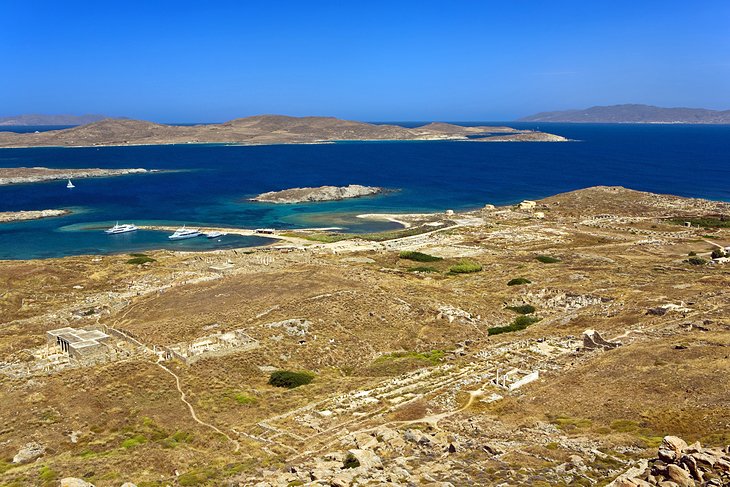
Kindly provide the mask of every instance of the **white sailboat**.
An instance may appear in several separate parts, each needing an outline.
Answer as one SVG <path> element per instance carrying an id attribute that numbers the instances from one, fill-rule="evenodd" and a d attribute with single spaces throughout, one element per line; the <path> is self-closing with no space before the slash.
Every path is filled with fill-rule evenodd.
<path id="1" fill-rule="evenodd" d="M 75 188 L 75 186 L 71 181 L 69 178 L 67 185 L 65 186 L 70 189 Z"/>

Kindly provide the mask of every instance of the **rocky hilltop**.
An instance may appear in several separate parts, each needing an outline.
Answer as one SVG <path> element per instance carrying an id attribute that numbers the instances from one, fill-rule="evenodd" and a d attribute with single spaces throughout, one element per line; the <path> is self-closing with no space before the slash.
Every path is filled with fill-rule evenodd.
<path id="1" fill-rule="evenodd" d="M 507 127 L 466 127 L 443 123 L 435 123 L 413 128 L 407 128 L 395 125 L 377 124 L 343 120 L 331 117 L 294 117 L 275 115 L 264 115 L 232 120 L 221 124 L 205 124 L 190 126 L 167 125 L 137 120 L 119 119 L 108 119 L 73 128 L 35 133 L 0 132 L 0 147 L 77 146 L 151 145 L 189 143 L 225 143 L 250 145 L 320 143 L 350 140 L 467 140 L 478 135 L 480 141 L 491 141 L 491 134 L 499 134 L 501 138 L 494 141 L 504 141 L 505 137 L 517 141 L 538 140 L 533 137 L 524 138 L 524 134 L 540 134 L 539 132 L 518 130 Z M 549 141 L 564 141 L 568 139 L 553 135 Z"/>
<path id="2" fill-rule="evenodd" d="M 54 169 L 42 167 L 19 167 L 17 168 L 0 168 L 0 185 L 32 183 L 54 180 L 74 179 L 94 177 L 103 177 L 116 176 L 145 173 L 150 172 L 146 169 L 141 168 L 119 169 L 103 169 L 99 168 L 81 169 Z"/>
<path id="3" fill-rule="evenodd" d="M 263 193 L 251 199 L 253 201 L 290 204 L 304 202 L 312 202 L 333 201 L 354 198 L 382 193 L 385 189 L 378 187 L 372 187 L 355 184 L 341 187 L 331 186 L 293 188 L 279 191 L 275 191 Z"/>
<path id="4" fill-rule="evenodd" d="M 586 109 L 544 112 L 519 119 L 522 121 L 539 122 L 596 123 L 690 123 L 713 124 L 725 124 L 730 123 L 730 110 L 721 111 L 695 108 L 667 108 L 638 104 L 624 104 L 609 106 L 596 106 Z"/>

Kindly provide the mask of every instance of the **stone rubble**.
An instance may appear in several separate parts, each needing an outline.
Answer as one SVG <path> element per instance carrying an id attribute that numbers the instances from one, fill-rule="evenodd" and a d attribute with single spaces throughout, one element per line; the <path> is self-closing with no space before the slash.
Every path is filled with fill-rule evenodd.
<path id="1" fill-rule="evenodd" d="M 680 438 L 673 436 L 665 436 L 657 453 L 657 457 L 643 463 L 638 467 L 629 470 L 610 483 L 608 487 L 645 487 L 649 486 L 674 487 L 715 487 L 730 486 L 730 445 L 723 449 L 703 448 L 698 441 L 690 445 Z"/>

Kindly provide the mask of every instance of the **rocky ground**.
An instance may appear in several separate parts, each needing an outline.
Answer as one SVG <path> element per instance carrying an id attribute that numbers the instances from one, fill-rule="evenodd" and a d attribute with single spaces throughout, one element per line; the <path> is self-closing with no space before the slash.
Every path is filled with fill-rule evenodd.
<path id="1" fill-rule="evenodd" d="M 194 253 L 153 252 L 151 263 L 128 264 L 129 256 L 83 256 L 41 261 L 4 261 L 0 270 L 0 485 L 57 485 L 61 479 L 72 478 L 99 486 L 234 485 L 606 485 L 621 476 L 636 485 L 683 485 L 677 478 L 693 485 L 723 485 L 730 407 L 725 379 L 730 371 L 730 266 L 707 263 L 713 250 L 730 244 L 729 229 L 685 227 L 677 219 L 730 215 L 727 204 L 599 187 L 548 198 L 527 209 L 488 206 L 475 212 L 403 217 L 412 227 L 387 239 L 327 242 L 321 235 L 301 235 L 285 248 Z M 44 348 L 46 331 L 64 326 L 103 326 L 126 332 L 144 346 L 99 364 L 34 370 L 35 352 Z M 189 366 L 155 353 L 166 347 L 229 330 L 244 330 L 259 346 L 242 351 L 204 358 Z M 292 390 L 268 385 L 270 372 L 278 369 L 312 372 L 315 380 Z M 706 263 L 691 264 L 690 252 Z"/>

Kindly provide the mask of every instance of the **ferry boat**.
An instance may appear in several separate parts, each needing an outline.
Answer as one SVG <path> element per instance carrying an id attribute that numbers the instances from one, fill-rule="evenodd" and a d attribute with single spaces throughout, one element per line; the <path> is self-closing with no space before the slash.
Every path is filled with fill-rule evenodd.
<path id="1" fill-rule="evenodd" d="M 200 236 L 201 232 L 197 229 L 188 229 L 184 226 L 175 231 L 172 235 L 167 237 L 171 240 L 175 240 L 191 238 Z"/>
<path id="2" fill-rule="evenodd" d="M 67 185 L 65 186 L 70 189 L 75 188 L 75 186 L 71 181 L 69 178 Z"/>
<path id="3" fill-rule="evenodd" d="M 138 230 L 137 226 L 133 224 L 124 224 L 120 225 L 118 221 L 114 226 L 106 230 L 105 229 L 105 233 L 110 234 L 118 234 L 132 232 Z"/>
<path id="4" fill-rule="evenodd" d="M 219 231 L 213 231 L 211 232 L 205 233 L 206 238 L 211 239 L 218 238 L 226 235 L 227 234 Z"/>

